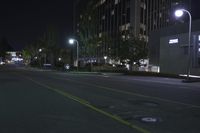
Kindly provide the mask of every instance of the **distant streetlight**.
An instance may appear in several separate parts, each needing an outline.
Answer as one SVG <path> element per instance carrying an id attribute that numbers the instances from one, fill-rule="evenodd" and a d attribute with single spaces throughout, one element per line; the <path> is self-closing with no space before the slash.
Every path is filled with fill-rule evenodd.
<path id="1" fill-rule="evenodd" d="M 78 70 L 78 66 L 79 54 L 79 44 L 77 40 L 75 39 L 69 39 L 69 44 L 74 44 L 76 41 L 77 49 L 77 72 Z"/>
<path id="2" fill-rule="evenodd" d="M 180 10 L 176 10 L 175 12 L 175 16 L 178 17 L 182 17 L 183 16 L 183 12 L 181 8 Z"/>
<path id="3" fill-rule="evenodd" d="M 47 61 L 46 56 L 45 48 L 40 48 L 38 49 L 39 53 L 40 54 L 41 54 L 40 60 L 41 60 L 41 64 L 42 62 L 42 60 L 41 59 L 44 58 L 44 63 L 45 65 Z"/>
<path id="4" fill-rule="evenodd" d="M 187 80 L 189 80 L 189 77 L 191 69 L 191 51 L 190 53 L 191 49 L 190 51 L 191 47 L 191 44 L 190 46 L 191 40 L 190 42 L 191 38 L 191 31 L 192 19 L 191 14 L 188 10 L 184 9 L 179 9 L 175 11 L 175 16 L 178 17 L 178 18 L 183 16 L 184 12 L 188 14 L 189 16 L 189 25 L 188 40 L 188 60 L 187 75 Z"/>
<path id="5" fill-rule="evenodd" d="M 42 52 L 42 49 L 40 47 L 39 52 Z"/>
<path id="6" fill-rule="evenodd" d="M 108 57 L 106 56 L 104 56 L 105 62 L 106 65 L 106 61 Z"/>
<path id="7" fill-rule="evenodd" d="M 63 59 L 60 57 L 59 56 L 58 61 L 61 61 Z"/>

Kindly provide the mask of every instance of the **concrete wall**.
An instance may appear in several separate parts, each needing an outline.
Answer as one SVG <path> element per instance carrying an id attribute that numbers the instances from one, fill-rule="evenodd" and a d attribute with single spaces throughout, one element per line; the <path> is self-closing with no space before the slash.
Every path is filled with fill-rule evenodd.
<path id="1" fill-rule="evenodd" d="M 184 39 L 187 38 L 187 34 L 183 34 L 181 35 L 175 35 L 161 38 L 160 41 L 160 60 L 159 58 L 160 71 L 163 73 L 168 73 L 175 74 L 186 73 L 187 71 L 188 59 L 188 55 L 186 51 L 185 50 L 186 47 L 180 45 L 187 43 L 187 40 Z M 174 44 L 169 44 L 169 40 L 172 39 L 174 39 L 177 38 L 179 39 L 179 42 Z"/>
<path id="2" fill-rule="evenodd" d="M 180 24 L 178 25 L 173 26 L 157 31 L 155 31 L 150 34 L 149 43 L 149 52 L 150 64 L 158 66 L 160 66 L 160 72 L 164 73 L 179 74 L 183 74 L 187 73 L 188 59 L 188 24 Z M 200 41 L 198 37 L 200 34 L 200 21 L 198 20 L 193 22 L 192 28 L 191 43 L 191 52 L 192 64 L 191 73 L 196 75 L 200 75 L 200 52 L 198 52 L 198 48 L 200 47 Z M 169 40 L 171 39 L 175 39 L 176 37 L 179 41 L 179 42 L 175 44 L 169 44 Z"/>
<path id="3" fill-rule="evenodd" d="M 150 37 L 149 35 L 149 40 L 148 47 L 149 51 L 148 55 L 150 64 L 152 64 L 156 66 L 159 66 L 160 52 L 160 32 L 158 31 L 154 31 L 156 32 L 151 32 Z"/>
<path id="4" fill-rule="evenodd" d="M 160 40 L 160 57 L 159 61 L 160 67 L 160 71 L 163 73 L 179 74 L 183 74 L 187 73 L 188 61 L 189 57 L 188 50 L 188 34 L 184 33 L 186 34 L 179 34 L 171 36 L 163 37 Z M 200 34 L 200 32 L 196 32 L 192 34 L 191 41 L 191 73 L 197 75 L 199 75 L 200 65 L 198 62 L 199 55 L 200 53 L 197 48 L 200 42 L 198 39 L 198 37 Z M 177 39 L 180 41 L 177 43 L 173 44 L 169 44 L 169 40 L 172 39 Z"/>

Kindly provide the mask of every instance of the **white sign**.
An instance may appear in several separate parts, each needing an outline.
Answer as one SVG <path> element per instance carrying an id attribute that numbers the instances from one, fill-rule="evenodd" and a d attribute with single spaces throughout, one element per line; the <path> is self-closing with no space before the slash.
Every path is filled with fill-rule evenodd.
<path id="1" fill-rule="evenodd" d="M 170 39 L 169 42 L 169 44 L 175 44 L 179 42 L 179 40 L 177 39 Z"/>
<path id="2" fill-rule="evenodd" d="M 200 34 L 198 37 L 198 41 L 200 41 Z"/>

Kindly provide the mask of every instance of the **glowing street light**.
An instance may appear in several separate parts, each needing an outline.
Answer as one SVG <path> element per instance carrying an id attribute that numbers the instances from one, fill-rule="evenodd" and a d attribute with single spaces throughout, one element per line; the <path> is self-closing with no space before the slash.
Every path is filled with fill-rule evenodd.
<path id="1" fill-rule="evenodd" d="M 188 10 L 184 9 L 179 9 L 175 11 L 175 16 L 178 18 L 182 17 L 184 13 L 184 12 L 188 14 L 189 16 L 189 24 L 188 39 L 188 60 L 187 75 L 187 80 L 189 80 L 190 70 L 191 72 L 190 68 L 191 70 L 191 52 L 190 51 L 191 47 L 190 43 L 191 43 L 190 39 L 191 41 L 191 31 L 192 19 L 191 14 Z"/>
<path id="2" fill-rule="evenodd" d="M 58 61 L 61 61 L 63 59 L 60 57 L 59 56 Z"/>
<path id="3" fill-rule="evenodd" d="M 183 15 L 183 10 L 176 10 L 175 12 L 175 16 L 178 17 L 182 17 Z"/>
<path id="4" fill-rule="evenodd" d="M 72 39 L 69 39 L 69 44 L 74 44 L 74 41 L 76 40 Z"/>
<path id="5" fill-rule="evenodd" d="M 79 49 L 78 51 L 79 47 L 79 44 L 77 40 L 75 39 L 69 39 L 69 44 L 73 45 L 76 41 L 77 49 L 77 70 L 78 72 L 78 67 L 79 53 Z"/>
<path id="6" fill-rule="evenodd" d="M 104 56 L 105 62 L 106 65 L 106 61 L 108 57 L 106 56 Z"/>
<path id="7" fill-rule="evenodd" d="M 42 52 L 42 49 L 40 47 L 39 52 Z"/>

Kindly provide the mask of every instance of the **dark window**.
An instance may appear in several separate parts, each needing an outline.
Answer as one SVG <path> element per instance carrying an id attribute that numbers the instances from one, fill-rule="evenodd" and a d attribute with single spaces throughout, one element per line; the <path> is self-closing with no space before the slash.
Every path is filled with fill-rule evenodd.
<path id="1" fill-rule="evenodd" d="M 126 19 L 128 20 L 126 20 L 128 24 L 130 21 L 130 8 L 127 8 L 127 18 Z"/>
<path id="2" fill-rule="evenodd" d="M 188 55 L 188 47 L 184 47 L 184 55 Z"/>
<path id="3" fill-rule="evenodd" d="M 147 35 L 147 33 L 145 29 L 144 31 L 144 35 Z"/>
<path id="4" fill-rule="evenodd" d="M 140 11 L 140 22 L 143 23 L 144 19 L 143 21 L 143 16 L 144 10 L 141 6 Z"/>
<path id="5" fill-rule="evenodd" d="M 200 58 L 198 58 L 197 60 L 198 62 L 199 67 L 200 65 Z"/>
<path id="6" fill-rule="evenodd" d="M 140 28 L 140 34 L 143 35 L 143 30 L 144 29 Z"/>

